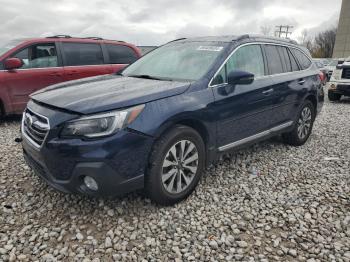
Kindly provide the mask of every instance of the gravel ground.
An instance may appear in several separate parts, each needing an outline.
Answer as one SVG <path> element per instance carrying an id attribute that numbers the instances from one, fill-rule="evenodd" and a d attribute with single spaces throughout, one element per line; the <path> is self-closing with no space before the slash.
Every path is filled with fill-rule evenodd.
<path id="1" fill-rule="evenodd" d="M 208 169 L 195 193 L 185 201 L 173 207 L 158 207 L 140 195 L 135 193 L 120 199 L 111 200 L 93 199 L 81 196 L 62 194 L 48 187 L 35 176 L 25 164 L 21 154 L 21 147 L 13 142 L 19 127 L 19 119 L 9 119 L 0 125 L 0 261 L 113 261 L 152 261 L 181 260 L 212 261 L 222 260 L 267 261 L 273 260 L 294 261 L 350 261 L 350 99 L 337 103 L 326 103 L 321 114 L 316 121 L 313 134 L 307 144 L 298 148 L 289 147 L 274 139 L 249 148 L 221 161 L 217 166 Z M 254 176 L 250 171 L 256 169 L 261 174 Z"/>

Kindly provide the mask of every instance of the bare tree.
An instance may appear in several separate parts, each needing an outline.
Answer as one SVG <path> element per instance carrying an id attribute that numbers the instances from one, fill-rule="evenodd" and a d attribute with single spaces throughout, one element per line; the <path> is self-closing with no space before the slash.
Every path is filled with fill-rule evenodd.
<path id="1" fill-rule="evenodd" d="M 304 29 L 299 39 L 299 43 L 309 49 L 309 50 L 313 57 L 318 58 L 328 58 L 332 57 L 333 50 L 335 43 L 336 34 L 337 28 L 333 28 L 320 32 L 313 38 L 312 38 L 308 36 L 308 32 Z"/>
<path id="2" fill-rule="evenodd" d="M 260 27 L 260 31 L 263 35 L 270 36 L 271 34 L 271 30 L 272 30 L 271 26 L 265 25 Z"/>
<path id="3" fill-rule="evenodd" d="M 315 57 L 322 57 L 327 58 L 332 57 L 334 47 L 335 43 L 337 29 L 336 28 L 332 28 L 332 29 L 327 30 L 320 33 L 315 37 L 314 44 L 314 53 Z"/>
<path id="4" fill-rule="evenodd" d="M 303 46 L 310 50 L 311 53 L 313 49 L 313 42 L 312 38 L 308 35 L 308 33 L 307 29 L 304 29 L 301 34 L 301 35 L 298 39 L 299 43 Z"/>
<path id="5" fill-rule="evenodd" d="M 304 29 L 301 33 L 300 38 L 299 36 L 298 40 L 300 44 L 305 46 L 305 42 L 306 44 L 309 38 L 308 35 L 308 33 L 307 29 Z"/>

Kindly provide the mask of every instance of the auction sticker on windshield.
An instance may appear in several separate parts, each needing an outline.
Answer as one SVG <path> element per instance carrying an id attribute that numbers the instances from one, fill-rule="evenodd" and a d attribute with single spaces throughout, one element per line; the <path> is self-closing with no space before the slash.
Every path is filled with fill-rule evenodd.
<path id="1" fill-rule="evenodd" d="M 222 50 L 224 48 L 221 46 L 200 46 L 196 49 L 202 51 L 211 51 L 218 52 Z"/>

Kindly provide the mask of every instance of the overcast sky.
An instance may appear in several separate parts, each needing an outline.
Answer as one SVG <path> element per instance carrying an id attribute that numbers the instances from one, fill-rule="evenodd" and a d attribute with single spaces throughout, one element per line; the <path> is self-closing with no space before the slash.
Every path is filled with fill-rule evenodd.
<path id="1" fill-rule="evenodd" d="M 292 38 L 297 39 L 303 29 L 307 29 L 312 34 L 325 28 L 337 25 L 341 4 L 341 0 L 213 0 L 77 0 L 0 0 L 0 42 L 15 38 L 44 36 L 56 34 L 67 34 L 75 36 L 98 36 L 110 39 L 116 39 L 128 41 L 138 45 L 158 45 L 176 38 L 193 36 L 256 33 L 260 33 L 261 26 L 272 27 L 271 34 L 276 25 L 285 24 L 294 25 Z"/>

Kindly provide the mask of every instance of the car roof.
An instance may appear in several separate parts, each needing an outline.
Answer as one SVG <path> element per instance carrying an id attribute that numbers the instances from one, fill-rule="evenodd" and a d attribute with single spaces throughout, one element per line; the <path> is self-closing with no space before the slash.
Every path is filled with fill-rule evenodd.
<path id="1" fill-rule="evenodd" d="M 280 38 L 261 35 L 255 34 L 246 34 L 242 35 L 234 35 L 214 36 L 205 36 L 201 37 L 185 38 L 181 38 L 173 41 L 205 41 L 226 42 L 241 41 L 239 40 L 263 41 L 281 43 L 286 43 L 296 45 L 298 45 L 296 41 L 289 39 Z"/>
<path id="2" fill-rule="evenodd" d="M 56 36 L 47 37 L 33 38 L 20 38 L 10 40 L 13 41 L 17 42 L 15 46 L 0 56 L 0 59 L 2 59 L 15 50 L 17 50 L 26 47 L 26 46 L 35 44 L 40 43 L 42 44 L 55 42 L 59 42 L 82 43 L 94 43 L 103 44 L 122 45 L 126 46 L 134 50 L 138 55 L 139 56 L 141 56 L 141 51 L 134 45 L 130 43 L 118 40 L 113 40 L 103 39 L 99 37 L 74 37 L 62 35 L 58 35 Z"/>
<path id="3" fill-rule="evenodd" d="M 125 42 L 126 41 L 105 39 L 98 37 L 74 37 L 63 35 L 56 35 L 58 36 L 53 36 L 37 38 L 27 38 L 15 39 L 13 40 L 18 40 L 22 42 L 22 44 L 34 43 L 37 42 L 42 43 L 55 41 L 62 42 L 68 42 L 89 43 L 106 43 L 122 45 L 126 45 L 131 47 L 135 47 L 133 44 Z"/>

